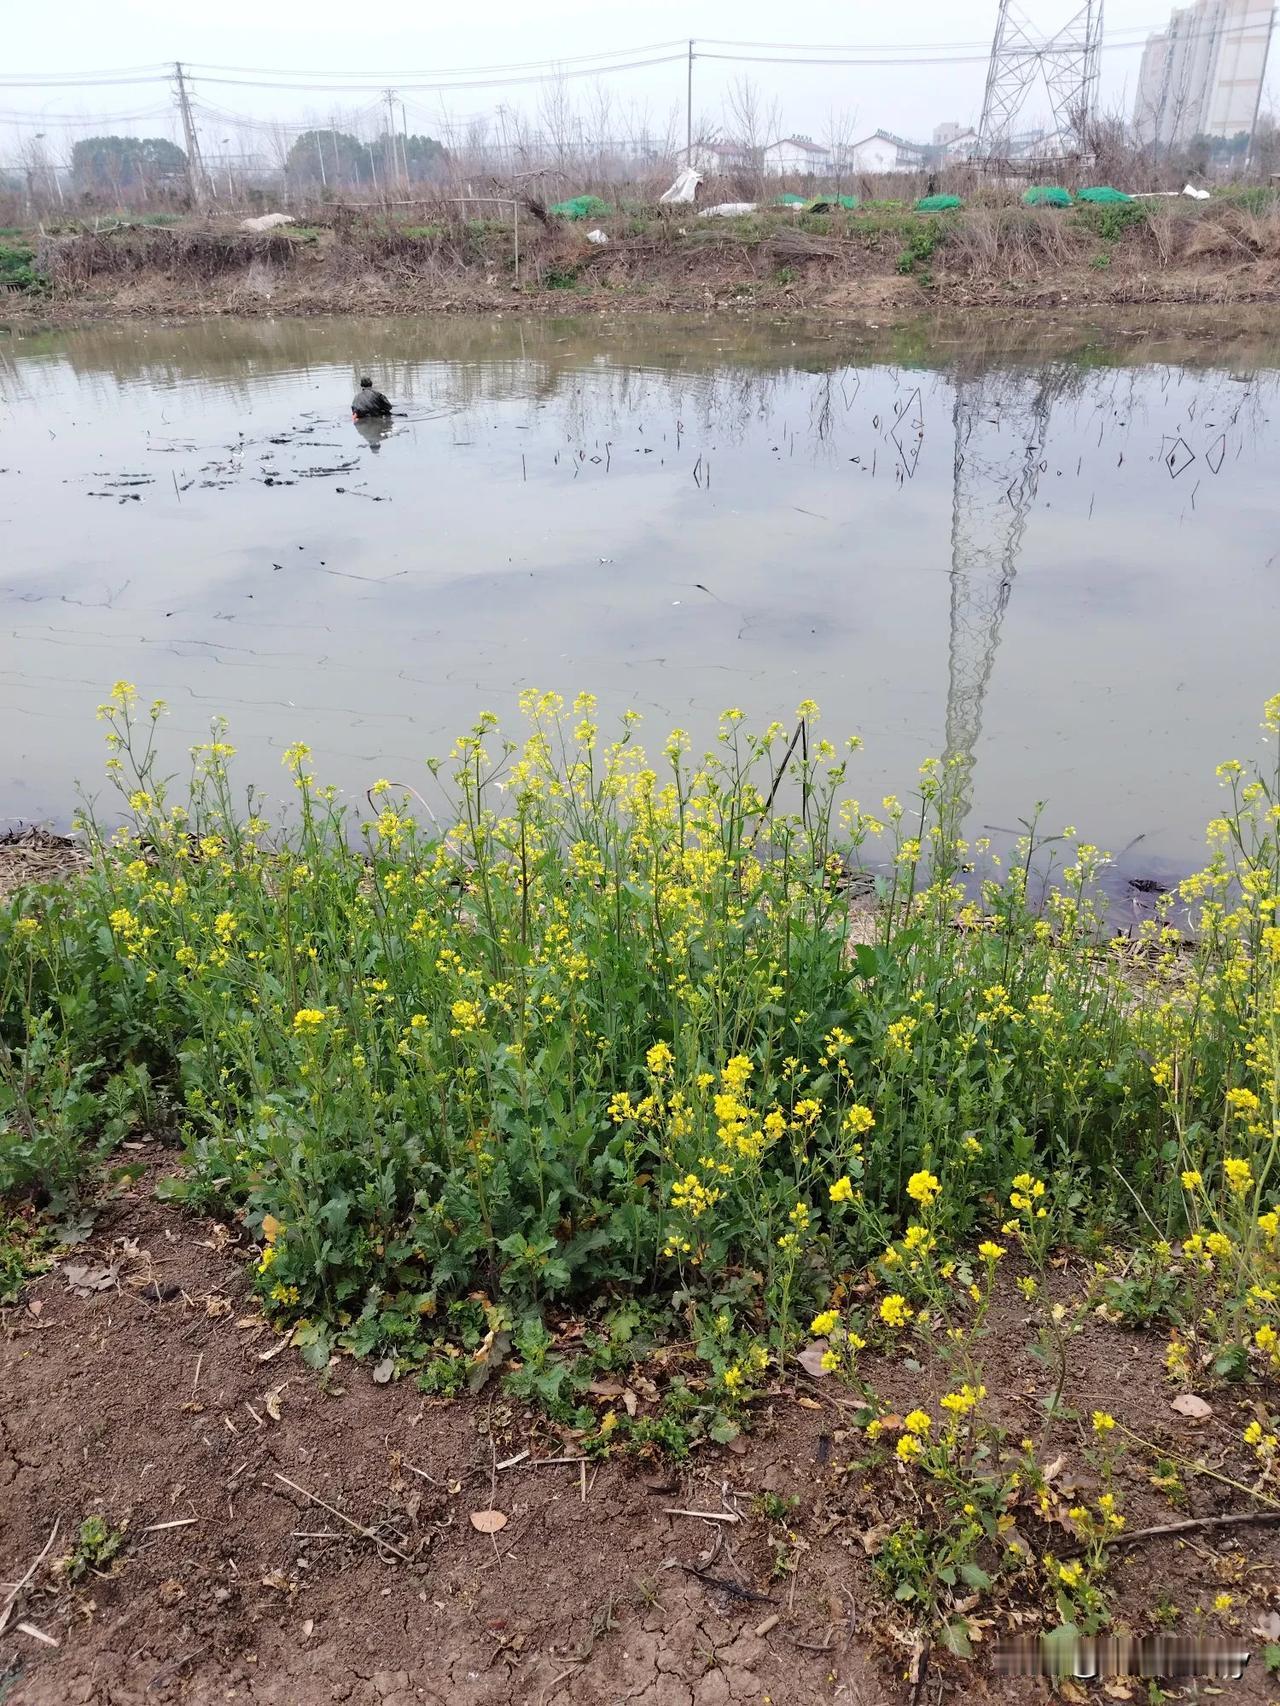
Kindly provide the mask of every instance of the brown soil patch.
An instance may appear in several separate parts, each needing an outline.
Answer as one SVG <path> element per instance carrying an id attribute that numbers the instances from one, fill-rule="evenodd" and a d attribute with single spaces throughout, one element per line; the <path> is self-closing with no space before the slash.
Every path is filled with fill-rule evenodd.
<path id="1" fill-rule="evenodd" d="M 0 834 L 0 902 L 22 886 L 56 880 L 87 867 L 88 859 L 83 849 L 71 839 L 34 827 Z"/>
<path id="2" fill-rule="evenodd" d="M 0 1698 L 9 1706 L 164 1706 L 165 1702 L 417 1706 L 421 1703 L 694 1706 L 828 1701 L 863 1706 L 912 1700 L 896 1618 L 873 1579 L 861 1535 L 891 1512 L 850 1463 L 861 1438 L 848 1424 L 849 1396 L 829 1381 L 776 1392 L 761 1408 L 742 1452 L 714 1450 L 669 1473 L 614 1459 L 596 1466 L 495 1467 L 516 1454 L 559 1455 L 575 1449 L 538 1417 L 498 1392 L 455 1403 L 425 1398 L 408 1383 L 376 1385 L 368 1367 L 343 1363 L 317 1377 L 270 1333 L 248 1297 L 247 1254 L 220 1228 L 154 1202 L 145 1183 L 110 1208 L 93 1239 L 41 1278 L 4 1318 L 0 1346 L 0 1579 L 17 1583 L 60 1521 L 50 1561 L 66 1550 L 85 1516 L 127 1524 L 127 1545 L 112 1569 L 71 1586 L 43 1566 L 23 1592 L 0 1643 Z M 1181 1607 L 1179 1630 L 1224 1636 L 1223 1620 L 1195 1615 L 1227 1587 L 1241 1632 L 1278 1601 L 1280 1535 L 1261 1527 L 1142 1545 L 1117 1560 L 1110 1578 L 1122 1619 L 1144 1631 L 1161 1596 Z M 1072 1403 L 1113 1407 L 1130 1424 L 1241 1477 L 1248 1474 L 1238 1436 L 1250 1394 L 1213 1395 L 1214 1415 L 1198 1428 L 1170 1412 L 1157 1341 L 1097 1325 L 1073 1355 Z M 1034 1432 L 1049 1374 L 1032 1356 L 1016 1292 L 997 1309 L 986 1376 L 1011 1428 Z M 1121 1492 L 1131 1527 L 1248 1504 L 1217 1483 L 1188 1478 L 1189 1510 L 1171 1511 L 1133 1456 Z M 1047 1699 L 1045 1683 L 991 1679 L 984 1663 L 936 1660 L 919 1700 Z M 935 1376 L 884 1362 L 869 1371 L 878 1388 L 902 1404 L 932 1395 Z M 1044 1444 L 1082 1478 L 1080 1424 L 1062 1424 Z M 1260 1701 L 1272 1696 L 1256 1660 L 1232 1698 Z M 783 1529 L 754 1502 L 765 1491 L 797 1502 Z M 495 1506 L 510 1519 L 493 1537 L 476 1531 L 468 1514 Z M 734 1524 L 666 1514 L 670 1507 L 739 1514 Z M 798 1560 L 793 1574 L 772 1569 L 779 1542 Z M 1008 1601 L 987 1640 L 1016 1627 Z M 103 1289 L 72 1288 L 77 1266 Z M 22 1621 L 54 1639 L 55 1649 L 16 1627 Z"/>

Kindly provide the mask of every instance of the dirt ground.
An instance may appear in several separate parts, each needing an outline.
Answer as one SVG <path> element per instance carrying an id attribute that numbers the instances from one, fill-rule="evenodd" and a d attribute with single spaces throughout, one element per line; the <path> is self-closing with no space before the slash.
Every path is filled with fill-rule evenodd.
<path id="1" fill-rule="evenodd" d="M 426 1398 L 408 1381 L 378 1385 L 369 1366 L 344 1361 L 317 1376 L 269 1329 L 249 1296 L 248 1254 L 226 1228 L 155 1202 L 149 1180 L 129 1189 L 102 1215 L 92 1236 L 32 1283 L 0 1322 L 0 1693 L 5 1706 L 141 1706 L 234 1701 L 274 1706 L 535 1702 L 537 1706 L 739 1706 L 1047 1699 L 1046 1682 L 992 1678 L 987 1662 L 935 1656 L 918 1687 L 908 1681 L 912 1636 L 874 1581 L 863 1538 L 887 1514 L 880 1494 L 848 1466 L 862 1436 L 848 1427 L 849 1396 L 807 1379 L 766 1399 L 738 1450 L 708 1448 L 677 1468 L 626 1461 L 535 1465 L 535 1459 L 577 1455 L 575 1442 L 495 1389 L 458 1402 Z M 1278 1530 L 1254 1527 L 1142 1544 L 1118 1557 L 1111 1573 L 1120 1623 L 1146 1630 L 1160 1598 L 1181 1608 L 1180 1631 L 1261 1642 L 1247 1631 L 1280 1604 Z M 1199 1425 L 1171 1413 L 1156 1342 L 1099 1324 L 1068 1394 L 1082 1413 L 1108 1402 L 1132 1424 L 1237 1475 L 1247 1473 L 1235 1447 L 1249 1395 L 1213 1401 L 1214 1417 Z M 996 1311 L 989 1363 L 1009 1425 L 1029 1428 L 1048 1375 L 1025 1351 L 1026 1329 L 1012 1298 Z M 1189 1503 L 1172 1512 L 1136 1463 L 1122 1497 L 1133 1527 L 1244 1504 L 1220 1483 L 1188 1478 Z M 126 1544 L 111 1566 L 72 1585 L 52 1567 L 93 1514 L 126 1531 Z M 883 1363 L 872 1372 L 879 1390 L 904 1406 L 929 1384 L 928 1371 Z M 974 1612 L 985 1645 L 1036 1623 L 1010 1600 L 991 1621 Z M 1280 1697 L 1256 1660 L 1230 1697 L 1253 1702 Z M 1076 1426 L 1063 1424 L 1044 1448 L 1065 1455 L 1064 1492 L 1082 1449 Z M 797 1502 L 782 1528 L 761 1510 L 763 1493 Z M 1236 1602 L 1230 1622 L 1203 1614 L 1226 1584 Z M 477 1532 L 470 1514 L 494 1509 L 508 1518 L 496 1533 Z M 1114 1684 L 1097 1699 L 1144 1698 L 1145 1684 Z M 10 1605 L 6 1603 L 58 1523 L 57 1536 Z M 784 1548 L 795 1569 L 772 1567 Z"/>

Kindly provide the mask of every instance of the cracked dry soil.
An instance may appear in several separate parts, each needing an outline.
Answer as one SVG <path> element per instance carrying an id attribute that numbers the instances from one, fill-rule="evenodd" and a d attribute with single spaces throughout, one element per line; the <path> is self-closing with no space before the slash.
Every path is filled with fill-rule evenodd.
<path id="1" fill-rule="evenodd" d="M 884 1513 L 867 1484 L 842 1473 L 845 1416 L 833 1402 L 785 1392 L 762 1406 L 740 1451 L 706 1450 L 673 1471 L 609 1459 L 598 1466 L 501 1464 L 530 1447 L 536 1457 L 576 1451 L 542 1419 L 493 1389 L 457 1403 L 425 1398 L 410 1382 L 376 1385 L 368 1368 L 345 1362 L 318 1377 L 263 1323 L 251 1298 L 246 1255 L 225 1228 L 156 1202 L 146 1181 L 125 1194 L 102 1215 L 92 1240 L 38 1280 L 0 1320 L 0 1694 L 4 1706 L 158 1706 L 239 1702 L 246 1706 L 454 1706 L 623 1706 L 772 1706 L 1048 1699 L 1047 1683 L 993 1678 L 982 1663 L 936 1662 L 921 1692 L 902 1681 L 911 1652 L 896 1642 L 860 1538 Z M 1136 1551 L 1117 1573 L 1121 1606 L 1139 1620 L 1158 1592 L 1203 1605 L 1222 1577 L 1211 1535 L 1193 1551 L 1165 1544 Z M 1081 1402 L 1121 1381 L 1133 1401 L 1147 1384 L 1160 1407 L 1159 1340 L 1106 1346 L 1082 1372 Z M 83 1518 L 97 1513 L 128 1531 L 115 1565 L 72 1586 L 47 1567 L 68 1550 Z M 752 1502 L 762 1491 L 797 1500 L 793 1575 L 771 1570 L 779 1529 Z M 1252 1534 L 1246 1577 L 1257 1603 L 1280 1600 L 1275 1530 Z M 1012 1386 L 1030 1387 L 1031 1370 L 1011 1337 L 993 1356 Z M 58 1538 L 5 1622 L 4 1602 L 58 1521 Z M 1256 1661 L 1231 1698 L 1263 1701 L 1273 1694 Z M 509 1519 L 493 1536 L 475 1531 L 469 1514 L 494 1506 Z M 668 1514 L 671 1507 L 741 1513 L 734 1524 Z M 1134 1502 L 1134 1522 L 1166 1520 L 1170 1513 Z"/>

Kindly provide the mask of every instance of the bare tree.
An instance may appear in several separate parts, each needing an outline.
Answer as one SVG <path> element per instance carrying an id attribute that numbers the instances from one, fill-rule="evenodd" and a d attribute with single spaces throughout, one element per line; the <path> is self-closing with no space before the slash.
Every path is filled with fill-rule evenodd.
<path id="1" fill-rule="evenodd" d="M 566 78 L 560 76 L 544 85 L 539 98 L 539 120 L 544 131 L 557 169 L 564 173 L 572 147 L 575 121 Z"/>
<path id="2" fill-rule="evenodd" d="M 844 175 L 849 168 L 851 150 L 856 137 L 857 109 L 845 107 L 829 107 L 823 133 L 825 145 L 830 156 L 835 195 L 841 194 Z"/>
<path id="3" fill-rule="evenodd" d="M 731 131 L 731 140 L 740 152 L 745 170 L 750 176 L 752 190 L 758 195 L 763 192 L 768 146 L 779 137 L 780 113 L 776 98 L 767 105 L 758 86 L 749 78 L 741 77 L 732 84 L 725 98 L 726 114 Z"/>

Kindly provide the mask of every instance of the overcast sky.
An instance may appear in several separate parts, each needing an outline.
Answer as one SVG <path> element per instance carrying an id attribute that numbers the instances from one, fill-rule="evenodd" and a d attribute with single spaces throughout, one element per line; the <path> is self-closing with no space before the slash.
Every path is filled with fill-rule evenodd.
<path id="1" fill-rule="evenodd" d="M 533 8 L 526 0 L 488 0 L 482 5 L 424 5 L 422 0 L 382 0 L 376 7 L 333 0 L 220 0 L 216 6 L 178 7 L 168 0 L 50 0 L 43 4 L 7 0 L 0 81 L 33 73 L 71 75 L 182 58 L 197 66 L 327 74 L 335 82 L 367 75 L 399 86 L 436 71 L 613 52 L 695 35 L 715 52 L 712 40 L 872 45 L 950 56 L 952 63 L 865 67 L 732 64 L 701 58 L 695 64 L 694 121 L 725 125 L 725 91 L 735 78 L 750 76 L 778 106 L 782 129 L 823 136 L 832 111 L 849 113 L 858 136 L 880 127 L 924 139 L 941 120 L 977 123 L 997 0 L 916 0 L 904 7 L 817 0 L 791 10 L 768 0 L 652 0 L 646 7 L 601 7 L 597 0 L 552 0 Z M 26 131 L 12 125 L 14 114 L 44 121 L 52 147 L 83 132 L 58 125 L 58 118 L 104 117 L 103 129 L 138 134 L 174 134 L 169 91 L 157 84 L 76 90 L 0 87 L 0 159 L 12 159 Z M 225 86 L 194 70 L 196 98 L 221 110 L 294 123 L 369 104 L 376 95 Z M 569 83 L 572 100 L 585 107 L 603 86 L 619 111 L 646 112 L 659 132 L 674 113 L 684 131 L 685 66 L 677 62 Z M 1143 34 L 1168 18 L 1161 0 L 1106 0 L 1108 46 L 1102 56 L 1102 106 L 1130 112 Z M 536 116 L 540 90 L 529 86 L 454 89 L 447 95 L 404 90 L 410 130 L 440 132 L 442 112 L 457 122 L 507 106 Z M 1069 18 L 1076 0 L 1026 0 L 1025 12 L 1041 28 L 1052 31 Z M 213 152 L 232 122 L 203 116 L 201 134 Z M 1276 50 L 1264 106 L 1274 107 L 1280 76 Z M 1041 99 L 1032 119 L 1048 110 Z"/>

